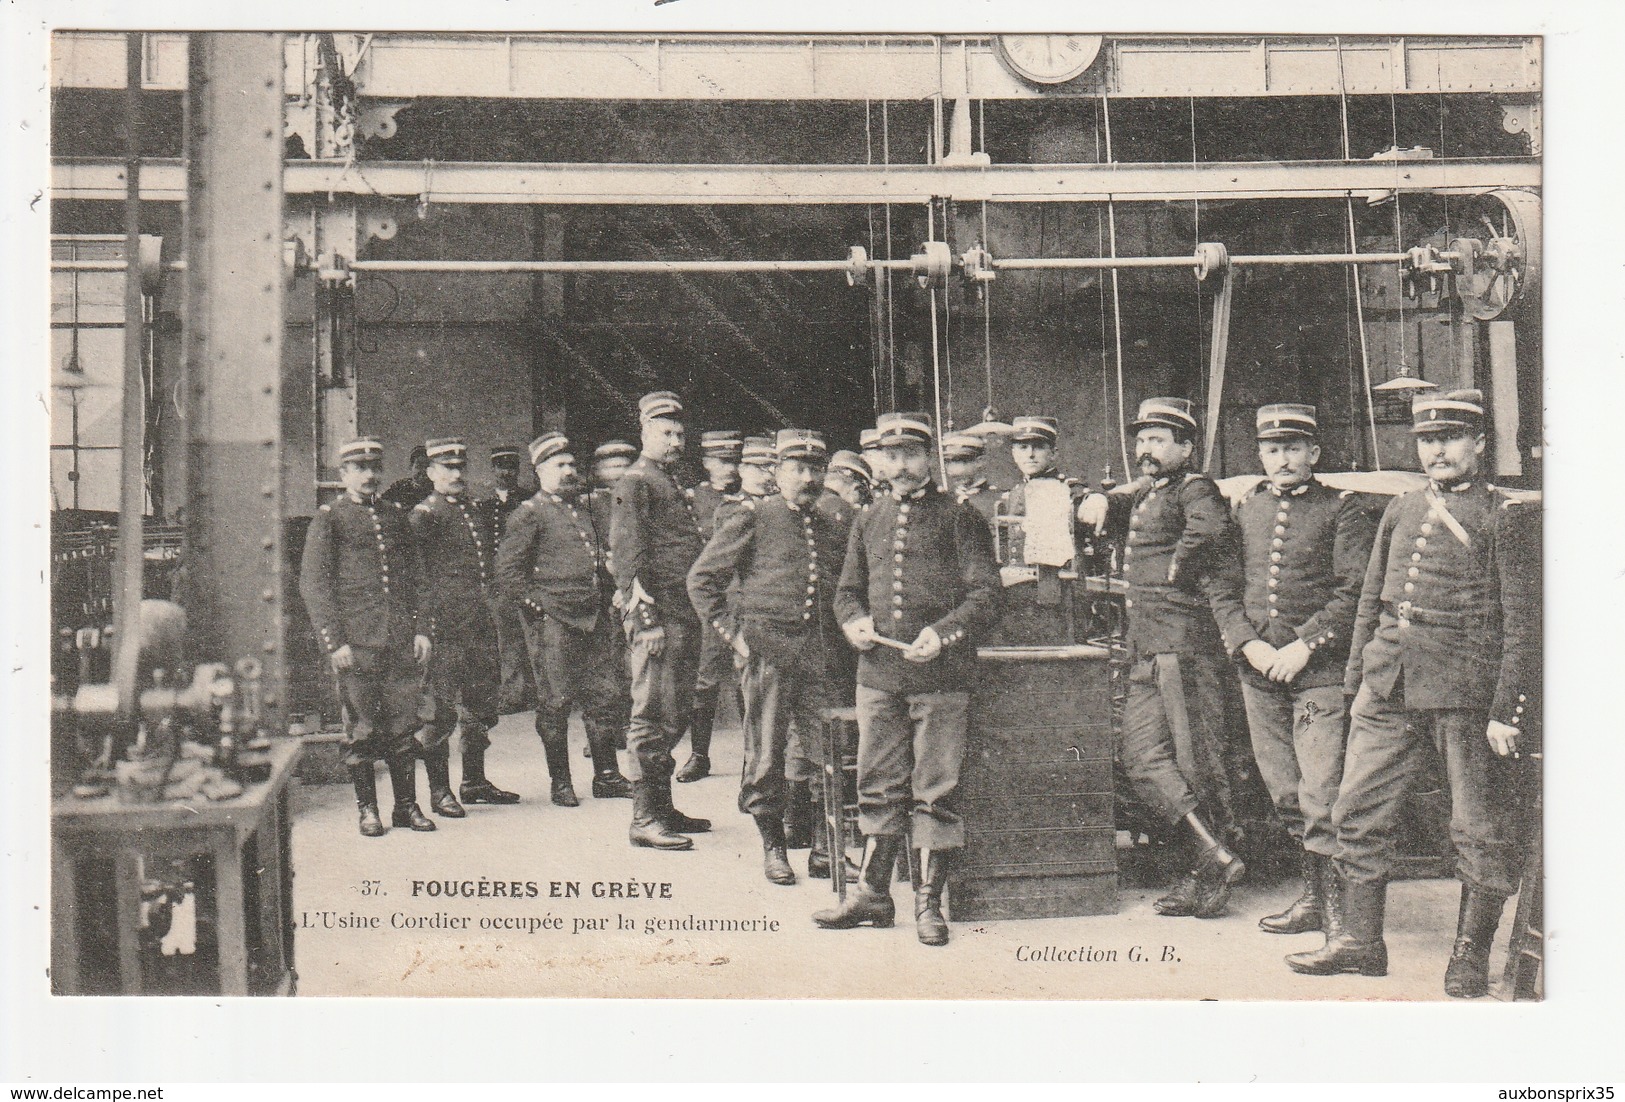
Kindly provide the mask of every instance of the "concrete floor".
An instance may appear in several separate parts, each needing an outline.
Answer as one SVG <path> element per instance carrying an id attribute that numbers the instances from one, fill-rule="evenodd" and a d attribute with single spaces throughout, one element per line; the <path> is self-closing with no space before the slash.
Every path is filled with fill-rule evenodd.
<path id="1" fill-rule="evenodd" d="M 1255 929 L 1258 916 L 1281 909 L 1296 893 L 1296 883 L 1244 883 L 1234 892 L 1228 914 L 1213 920 L 1163 918 L 1150 905 L 1163 889 L 1122 888 L 1118 914 L 1100 917 L 954 924 L 950 946 L 929 949 L 916 941 L 907 885 L 894 886 L 900 922 L 890 930 L 824 931 L 808 915 L 834 900 L 828 881 L 804 879 L 789 888 L 764 881 L 755 826 L 735 808 L 741 747 L 737 728 L 719 730 L 713 749 L 717 776 L 675 788 L 677 806 L 716 824 L 688 853 L 633 849 L 626 840 L 630 800 L 591 800 L 579 724 L 572 725 L 572 763 L 582 807 L 567 810 L 550 804 L 540 745 L 527 714 L 506 717 L 495 733 L 487 772 L 525 799 L 511 807 L 473 807 L 464 820 L 442 820 L 433 835 L 395 828 L 378 840 L 359 836 L 349 786 L 309 785 L 296 793 L 293 846 L 296 963 L 300 995 L 1030 999 L 1162 998 L 1199 999 L 1440 1000 L 1459 891 L 1455 881 L 1410 881 L 1391 885 L 1386 936 L 1391 966 L 1387 978 L 1297 976 L 1282 963 L 1283 954 L 1319 945 L 1319 935 L 1269 936 Z M 412 882 L 483 880 L 535 882 L 535 897 L 434 899 Z M 759 932 L 648 931 L 648 921 L 692 917 L 778 923 Z M 593 898 L 611 885 L 669 885 L 669 898 Z M 1028 959 L 1049 945 L 1064 951 L 1090 946 L 1089 963 L 1054 963 Z M 1513 908 L 1509 903 L 1493 961 L 1493 996 L 1507 997 L 1500 979 Z M 398 924 L 450 915 L 466 928 L 398 928 Z M 550 897 L 553 882 L 579 884 L 579 897 Z M 804 873 L 806 851 L 797 851 L 791 862 Z"/>

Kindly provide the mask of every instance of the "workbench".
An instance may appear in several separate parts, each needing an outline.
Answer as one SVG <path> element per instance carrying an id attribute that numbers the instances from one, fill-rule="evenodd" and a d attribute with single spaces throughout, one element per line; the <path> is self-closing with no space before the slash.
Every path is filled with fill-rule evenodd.
<path id="1" fill-rule="evenodd" d="M 141 940 L 147 908 L 142 899 L 143 884 L 160 862 L 184 860 L 199 870 L 194 890 L 198 956 L 217 961 L 217 984 L 204 993 L 223 995 L 292 994 L 294 986 L 289 800 L 301 746 L 296 738 L 273 740 L 269 779 L 248 785 L 238 797 L 212 802 L 203 797 L 149 804 L 122 803 L 115 794 L 83 800 L 65 794 L 52 799 L 52 989 L 55 994 L 168 994 L 150 946 L 144 953 Z M 211 872 L 202 875 L 205 857 Z"/>

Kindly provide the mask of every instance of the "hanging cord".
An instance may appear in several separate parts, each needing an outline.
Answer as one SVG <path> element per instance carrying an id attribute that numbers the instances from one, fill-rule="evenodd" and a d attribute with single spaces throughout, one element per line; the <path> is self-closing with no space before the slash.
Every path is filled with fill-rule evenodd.
<path id="1" fill-rule="evenodd" d="M 1106 298 L 1104 283 L 1097 278 L 1096 289 L 1099 306 L 1098 315 L 1099 344 L 1101 360 L 1102 410 L 1103 414 L 1110 409 L 1112 403 L 1111 378 L 1108 364 L 1107 343 Z M 1106 254 L 1105 221 L 1099 217 L 1097 208 L 1096 218 L 1097 238 L 1097 256 Z M 1094 107 L 1096 112 L 1095 141 L 1095 163 L 1102 163 L 1099 100 Z"/>
<path id="2" fill-rule="evenodd" d="M 890 408 L 895 410 L 897 403 L 897 379 L 895 355 L 895 327 L 892 270 L 888 265 L 883 271 L 885 295 L 887 335 L 886 347 Z M 882 133 L 883 163 L 889 175 L 889 101 L 883 99 L 882 110 Z M 886 259 L 893 260 L 892 204 L 888 201 L 885 206 Z"/>
<path id="3" fill-rule="evenodd" d="M 872 400 L 872 407 L 878 415 L 880 398 L 881 346 L 880 319 L 871 305 L 870 311 Z M 865 126 L 866 166 L 873 166 L 872 100 L 865 99 Z M 870 203 L 866 206 L 868 233 L 868 255 L 874 257 L 876 242 L 874 205 Z"/>
<path id="4" fill-rule="evenodd" d="M 1209 359 L 1204 345 L 1206 329 L 1202 321 L 1202 281 L 1192 280 L 1194 324 L 1197 374 L 1200 378 Z M 1191 150 L 1191 164 L 1194 171 L 1198 165 L 1198 141 L 1196 125 L 1196 101 L 1193 95 L 1189 102 Z M 1200 201 L 1198 191 L 1193 188 L 1192 203 L 1194 227 L 1193 232 L 1193 253 L 1202 241 L 1200 226 Z"/>
<path id="5" fill-rule="evenodd" d="M 1391 136 L 1391 146 L 1395 156 L 1393 163 L 1395 177 L 1393 194 L 1394 212 L 1394 252 L 1402 251 L 1404 247 L 1400 190 L 1402 166 L 1398 158 L 1397 96 L 1391 73 L 1390 94 Z M 1403 291 L 1403 276 L 1401 275 L 1400 293 L 1398 297 L 1399 324 L 1398 329 L 1400 368 L 1401 376 L 1410 376 L 1406 335 L 1405 298 Z"/>
<path id="6" fill-rule="evenodd" d="M 1372 445 L 1371 454 L 1373 469 L 1380 472 L 1382 467 L 1378 445 L 1374 407 L 1373 388 L 1369 360 L 1363 306 L 1363 297 L 1359 286 L 1357 265 L 1350 264 L 1350 268 L 1354 283 L 1354 296 L 1365 399 Z M 1347 215 L 1350 249 L 1351 255 L 1357 255 L 1358 249 L 1355 228 L 1352 193 L 1347 200 Z"/>
<path id="7" fill-rule="evenodd" d="M 993 372 L 991 358 L 991 281 L 985 281 L 980 284 L 983 309 L 984 331 L 984 359 L 986 394 L 986 407 L 990 409 L 994 407 L 993 390 Z M 981 202 L 981 233 L 983 250 L 990 251 L 988 219 L 988 202 L 984 198 Z M 985 99 L 979 101 L 980 151 L 986 154 Z"/>
<path id="8" fill-rule="evenodd" d="M 1446 318 L 1452 378 L 1459 381 L 1461 376 L 1458 354 L 1458 338 L 1456 322 L 1457 311 L 1453 302 L 1446 297 Z M 1445 158 L 1446 141 L 1445 120 L 1446 112 L 1444 100 L 1442 73 L 1442 58 L 1436 56 L 1436 78 L 1439 131 L 1439 146 L 1435 154 L 1441 159 Z M 1447 247 L 1451 230 L 1449 195 L 1447 191 L 1442 197 L 1444 221 Z"/>
<path id="9" fill-rule="evenodd" d="M 989 409 L 994 408 L 993 385 L 993 370 L 991 356 L 991 281 L 985 281 L 980 284 L 983 309 L 984 333 L 984 361 L 986 396 L 985 406 Z M 987 201 L 983 199 L 981 212 L 982 228 L 982 242 L 984 250 L 988 249 Z"/>
<path id="10" fill-rule="evenodd" d="M 1358 334 L 1364 397 L 1371 440 L 1371 459 L 1374 470 L 1380 472 L 1382 468 L 1378 444 L 1370 368 L 1358 266 L 1350 263 L 1346 276 L 1346 287 L 1352 283 Z M 1351 160 L 1347 98 L 1340 36 L 1333 40 L 1337 51 L 1342 151 L 1344 162 Z M 1346 213 L 1350 255 L 1357 255 L 1358 249 L 1355 227 L 1353 195 L 1352 191 L 1346 194 Z"/>
<path id="11" fill-rule="evenodd" d="M 1111 269 L 1111 278 L 1114 326 L 1116 392 L 1119 427 L 1119 439 L 1125 480 L 1129 477 L 1130 468 L 1126 436 L 1127 426 L 1125 403 L 1122 346 L 1122 330 L 1118 268 L 1114 265 Z M 1103 91 L 1100 97 L 1104 127 L 1106 162 L 1114 165 L 1108 99 Z M 1114 195 L 1108 192 L 1107 201 L 1110 256 L 1114 261 L 1117 257 Z"/>
<path id="12" fill-rule="evenodd" d="M 952 331 L 952 323 L 950 303 L 951 294 L 949 286 L 945 284 L 942 295 L 943 307 L 943 359 L 944 363 L 943 404 L 944 417 L 939 420 L 939 437 L 946 432 L 953 420 Z M 945 198 L 942 202 L 943 239 L 946 243 L 950 235 L 949 215 L 949 200 Z"/>
<path id="13" fill-rule="evenodd" d="M 934 393 L 935 422 L 937 429 L 935 436 L 937 444 L 936 451 L 942 486 L 946 486 L 948 482 L 943 451 L 941 444 L 943 417 L 942 373 L 939 355 L 939 336 L 937 316 L 937 289 L 933 286 L 930 290 L 931 341 Z M 928 223 L 927 240 L 935 240 L 935 218 L 934 203 L 927 201 Z"/>

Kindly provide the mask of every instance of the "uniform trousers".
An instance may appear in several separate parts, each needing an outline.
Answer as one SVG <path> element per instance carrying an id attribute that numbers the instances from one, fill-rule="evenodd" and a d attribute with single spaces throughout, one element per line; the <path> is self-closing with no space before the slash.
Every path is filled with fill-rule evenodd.
<path id="1" fill-rule="evenodd" d="M 624 633 L 613 626 L 608 634 L 611 653 L 610 669 L 614 693 L 613 703 L 614 713 L 612 722 L 616 735 L 618 749 L 624 749 L 626 745 L 626 734 L 630 720 L 631 702 L 628 642 Z M 611 612 L 612 625 L 620 614 Z"/>
<path id="2" fill-rule="evenodd" d="M 859 684 L 856 690 L 856 711 L 859 730 L 858 765 L 859 822 L 863 835 L 902 835 L 912 826 L 914 847 L 941 850 L 963 848 L 966 830 L 955 805 L 966 742 L 970 694 L 966 691 L 890 692 Z"/>
<path id="3" fill-rule="evenodd" d="M 744 706 L 743 725 L 745 756 L 739 800 L 740 810 L 756 818 L 783 819 L 786 780 L 808 780 L 812 774 L 798 776 L 790 772 L 788 758 L 793 726 L 796 731 L 819 732 L 822 708 L 829 706 L 827 684 L 817 644 L 810 640 L 796 653 L 770 656 L 761 649 L 753 650 L 741 673 Z"/>
<path id="4" fill-rule="evenodd" d="M 521 620 L 536 690 L 535 730 L 542 737 L 565 729 L 571 711 L 579 705 L 589 735 L 613 736 L 619 716 L 614 666 L 615 659 L 611 624 L 602 618 L 594 630 L 584 632 L 554 617 L 526 612 Z"/>
<path id="5" fill-rule="evenodd" d="M 675 768 L 671 752 L 690 722 L 699 653 L 701 623 L 696 619 L 672 617 L 664 623 L 664 642 L 659 654 L 651 653 L 650 645 L 633 634 L 628 646 L 631 686 L 631 710 L 627 744 L 640 779 L 661 783 L 668 782 Z"/>
<path id="6" fill-rule="evenodd" d="M 435 750 L 446 744 L 457 725 L 457 705 L 459 698 L 471 722 L 465 724 L 462 739 L 463 750 L 484 750 L 491 744 L 487 732 L 499 719 L 500 660 L 494 620 L 484 600 L 469 604 L 458 617 L 440 616 L 431 657 L 428 688 L 432 704 L 432 717 L 418 735 L 425 751 Z"/>
<path id="7" fill-rule="evenodd" d="M 507 601 L 492 601 L 489 606 L 496 627 L 500 657 L 500 710 L 504 713 L 526 710 L 533 698 L 534 684 L 525 628 L 517 607 Z"/>
<path id="8" fill-rule="evenodd" d="M 695 688 L 696 693 L 736 683 L 736 673 L 733 660 L 734 654 L 729 644 L 715 631 L 705 631 L 701 637 Z"/>
<path id="9" fill-rule="evenodd" d="M 350 669 L 337 672 L 338 691 L 345 710 L 346 725 L 340 744 L 345 767 L 368 764 L 412 749 L 414 736 L 420 724 L 421 672 L 409 646 L 366 647 L 352 645 L 353 664 Z"/>
<path id="10" fill-rule="evenodd" d="M 1219 656 L 1162 654 L 1137 657 L 1131 668 L 1123 721 L 1121 755 L 1125 770 L 1139 797 L 1172 824 L 1197 810 L 1224 841 L 1234 828 L 1229 780 L 1224 761 L 1224 695 L 1220 678 L 1230 673 Z"/>
<path id="11" fill-rule="evenodd" d="M 1254 758 L 1277 813 L 1290 835 L 1310 852 L 1329 857 L 1336 851 L 1336 831 L 1332 824 L 1332 811 L 1342 778 L 1347 729 L 1346 705 L 1340 683 L 1298 688 L 1291 685 L 1261 684 L 1259 679 L 1244 674 L 1242 689 Z"/>
<path id="12" fill-rule="evenodd" d="M 1504 898 L 1515 893 L 1522 865 L 1516 837 L 1521 814 L 1521 783 L 1516 762 L 1496 756 L 1486 737 L 1488 712 L 1480 709 L 1405 709 L 1398 685 L 1392 698 L 1382 697 L 1363 684 L 1352 706 L 1342 784 L 1332 815 L 1338 838 L 1335 859 L 1339 873 L 1349 882 L 1380 883 L 1388 879 L 1394 863 L 1395 840 L 1405 801 L 1414 784 L 1429 740 L 1445 764 L 1451 792 L 1451 834 L 1458 856 L 1458 876 L 1467 885 Z"/>

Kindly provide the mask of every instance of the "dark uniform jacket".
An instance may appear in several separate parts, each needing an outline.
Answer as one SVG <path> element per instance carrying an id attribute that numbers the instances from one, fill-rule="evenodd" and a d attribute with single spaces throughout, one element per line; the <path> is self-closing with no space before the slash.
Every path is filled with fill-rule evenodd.
<path id="1" fill-rule="evenodd" d="M 829 524 L 840 546 L 840 553 L 847 554 L 847 536 L 851 536 L 851 524 L 864 510 L 854 508 L 847 504 L 847 500 L 832 489 L 823 489 L 813 505 Z"/>
<path id="2" fill-rule="evenodd" d="M 1377 523 L 1372 506 L 1352 491 L 1337 491 L 1312 478 L 1284 493 L 1265 480 L 1242 500 L 1235 512 L 1242 554 L 1223 558 L 1211 589 L 1213 611 L 1228 652 L 1236 657 L 1247 642 L 1257 639 L 1279 648 L 1301 639 L 1312 655 L 1291 686 L 1305 688 L 1341 683 L 1347 662 L 1355 613 Z M 1239 664 L 1244 676 L 1261 685 L 1273 685 L 1246 662 Z"/>
<path id="3" fill-rule="evenodd" d="M 703 621 L 730 643 L 737 632 L 743 632 L 745 643 L 779 665 L 793 664 L 806 646 L 826 647 L 843 638 L 834 620 L 833 595 L 841 549 L 834 529 L 815 506 L 804 508 L 791 504 L 781 495 L 772 495 L 732 510 L 689 572 L 688 587 L 693 607 Z"/>
<path id="4" fill-rule="evenodd" d="M 433 491 L 433 485 L 430 479 L 415 475 L 400 479 L 390 485 L 381 496 L 409 510 L 422 501 Z"/>
<path id="5" fill-rule="evenodd" d="M 959 504 L 929 484 L 900 499 L 892 495 L 878 500 L 853 523 L 835 601 L 836 616 L 843 625 L 870 614 L 877 634 L 911 645 L 924 628 L 933 626 L 944 647 L 931 663 L 909 662 L 899 651 L 881 645 L 862 653 L 859 666 L 859 684 L 890 692 L 968 691 L 975 677 L 975 643 L 997 622 L 1002 589 L 988 528 L 975 508 Z"/>
<path id="6" fill-rule="evenodd" d="M 466 626 L 485 614 L 483 604 L 494 581 L 494 548 L 479 508 L 466 495 L 446 496 L 437 492 L 432 493 L 410 511 L 411 528 L 417 540 L 426 587 L 425 604 L 433 608 L 438 623 L 445 627 Z"/>
<path id="7" fill-rule="evenodd" d="M 1534 721 L 1540 674 L 1540 511 L 1536 505 L 1518 503 L 1491 487 L 1477 481 L 1441 491 L 1431 487 L 1395 497 L 1383 514 L 1362 586 L 1344 689 L 1352 695 L 1363 680 L 1378 695 L 1389 699 L 1402 687 L 1405 707 L 1420 709 L 1485 709 L 1494 720 L 1517 726 Z M 1466 544 L 1452 531 L 1446 513 L 1462 528 Z"/>
<path id="8" fill-rule="evenodd" d="M 1148 483 L 1140 481 L 1131 492 L 1109 494 L 1108 532 L 1124 541 L 1123 570 L 1128 586 L 1128 645 L 1135 657 L 1163 654 L 1194 655 L 1222 646 L 1212 615 L 1208 591 L 1214 566 L 1227 554 L 1236 554 L 1234 527 L 1228 506 L 1217 486 L 1205 475 L 1183 470 Z"/>
<path id="9" fill-rule="evenodd" d="M 955 486 L 952 493 L 956 501 L 963 504 L 969 504 L 977 510 L 988 524 L 992 525 L 996 507 L 1005 492 L 992 484 L 983 475 L 967 486 Z"/>
<path id="10" fill-rule="evenodd" d="M 517 488 L 510 491 L 504 500 L 495 490 L 490 497 L 481 500 L 478 504 L 485 516 L 492 547 L 498 546 L 505 533 L 507 522 L 511 515 L 522 506 L 527 500 Z"/>
<path id="11" fill-rule="evenodd" d="M 300 591 L 315 630 L 329 654 L 343 646 L 380 648 L 399 646 L 410 648 L 414 634 L 434 635 L 433 618 L 426 610 L 420 612 L 421 576 L 418 552 L 404 509 L 392 502 L 378 498 L 364 503 L 346 493 L 319 508 L 308 529 L 301 569 Z"/>
<path id="12" fill-rule="evenodd" d="M 687 573 L 703 547 L 697 517 L 687 496 L 666 468 L 641 455 L 615 485 L 610 541 L 614 575 L 626 609 L 637 611 L 637 630 L 644 630 L 663 625 L 667 619 L 694 619 L 686 587 Z"/>
<path id="13" fill-rule="evenodd" d="M 716 531 L 716 511 L 724 500 L 738 500 L 739 496 L 736 492 L 724 492 L 716 489 L 708 480 L 691 488 L 686 493 L 693 507 L 703 540 L 709 540 Z"/>
<path id="14" fill-rule="evenodd" d="M 501 595 L 539 615 L 550 616 L 582 632 L 593 631 L 608 600 L 610 583 L 604 563 L 601 541 L 586 500 L 571 500 L 543 490 L 521 504 L 508 521 L 507 530 L 499 549 L 496 566 L 497 585 Z"/>
<path id="15" fill-rule="evenodd" d="M 614 495 L 611 487 L 598 487 L 585 494 L 584 500 L 595 530 L 598 534 L 604 559 L 604 568 L 613 576 L 613 557 L 610 547 L 610 534 L 612 526 Z"/>

